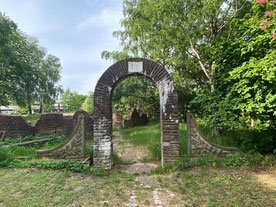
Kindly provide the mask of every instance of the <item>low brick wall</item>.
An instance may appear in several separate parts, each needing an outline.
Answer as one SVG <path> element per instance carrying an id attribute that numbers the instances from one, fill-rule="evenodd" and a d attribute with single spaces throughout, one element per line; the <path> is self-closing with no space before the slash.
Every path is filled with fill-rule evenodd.
<path id="1" fill-rule="evenodd" d="M 30 135 L 34 135 L 34 127 L 29 124 L 26 120 L 25 117 L 17 115 L 8 115 L 0 114 L 0 131 L 5 131 L 5 137 L 14 137 L 12 138 L 19 137 L 24 137 Z"/>
<path id="2" fill-rule="evenodd" d="M 74 121 L 72 117 L 73 116 L 63 116 L 63 132 L 66 134 L 71 134 L 73 132 L 74 128 Z"/>
<path id="3" fill-rule="evenodd" d="M 39 120 L 36 122 L 35 127 L 35 135 L 41 135 L 58 134 L 62 134 L 63 132 L 64 119 L 63 114 L 57 113 L 51 113 L 47 114 L 43 114 L 41 115 Z M 71 117 L 72 121 L 74 120 Z"/>
<path id="4" fill-rule="evenodd" d="M 0 135 L 4 133 L 6 137 L 16 138 L 20 137 L 24 137 L 30 135 L 39 135 L 62 134 L 68 134 L 68 135 L 72 133 L 75 127 L 77 122 L 77 118 L 79 114 L 85 115 L 86 119 L 86 126 L 85 124 L 86 133 L 88 136 L 93 134 L 93 120 L 91 116 L 86 112 L 82 110 L 83 111 L 77 111 L 72 118 L 72 116 L 64 116 L 60 113 L 54 113 L 42 114 L 37 122 L 33 126 L 29 124 L 23 116 L 15 115 L 4 115 L 0 114 L 0 131 L 4 131 Z"/>

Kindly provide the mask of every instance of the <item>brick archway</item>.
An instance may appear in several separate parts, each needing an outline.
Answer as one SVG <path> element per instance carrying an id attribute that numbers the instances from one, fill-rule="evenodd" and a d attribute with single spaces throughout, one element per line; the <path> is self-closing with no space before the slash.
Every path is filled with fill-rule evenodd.
<path id="1" fill-rule="evenodd" d="M 175 161 L 179 156 L 178 124 L 178 104 L 177 93 L 173 81 L 171 77 L 164 67 L 150 60 L 137 58 L 133 58 L 129 59 L 123 60 L 114 64 L 106 70 L 98 81 L 94 93 L 94 108 L 93 112 L 94 126 L 93 162 L 95 166 L 100 166 L 109 169 L 111 168 L 113 163 L 112 158 L 112 93 L 118 83 L 130 76 L 137 75 L 142 75 L 152 80 L 156 85 L 158 89 L 160 98 L 160 114 L 161 136 L 161 157 L 162 165 L 166 162 Z"/>

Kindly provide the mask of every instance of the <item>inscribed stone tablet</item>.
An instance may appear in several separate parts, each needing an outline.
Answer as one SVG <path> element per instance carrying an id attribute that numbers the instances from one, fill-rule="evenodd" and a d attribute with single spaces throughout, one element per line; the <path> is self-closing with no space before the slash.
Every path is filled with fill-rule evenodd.
<path id="1" fill-rule="evenodd" d="M 131 73 L 137 73 L 135 72 L 142 73 L 143 71 L 143 62 L 128 62 L 128 72 Z"/>

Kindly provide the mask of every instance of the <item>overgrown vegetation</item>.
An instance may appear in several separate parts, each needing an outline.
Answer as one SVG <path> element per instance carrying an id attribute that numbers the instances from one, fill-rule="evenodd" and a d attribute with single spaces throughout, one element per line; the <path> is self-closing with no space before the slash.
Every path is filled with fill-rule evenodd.
<path id="1" fill-rule="evenodd" d="M 199 124 L 200 128 L 205 135 L 206 135 L 208 139 L 217 144 L 223 145 L 224 146 L 237 147 L 242 151 L 244 152 L 254 154 L 252 153 L 271 154 L 276 154 L 276 145 L 275 130 L 273 129 L 262 130 L 246 129 L 246 128 L 238 130 L 234 130 L 225 132 L 221 132 L 219 136 L 214 137 L 210 128 L 206 123 L 205 121 L 198 119 L 197 121 Z"/>
<path id="2" fill-rule="evenodd" d="M 67 136 L 63 135 L 59 136 L 60 135 L 49 135 L 47 136 L 31 136 L 23 137 L 25 138 L 20 137 L 16 139 L 12 138 L 7 138 L 2 142 L 0 142 L 0 151 L 5 154 L 3 154 L 3 157 L 9 158 L 9 160 L 11 160 L 17 157 L 25 157 L 34 158 L 35 154 L 35 150 L 40 149 L 46 149 L 58 146 L 59 145 L 65 140 Z M 44 139 L 47 138 L 51 139 L 47 142 L 43 144 L 36 143 L 31 146 L 18 146 L 17 144 L 22 142 L 29 141 Z"/>
<path id="3" fill-rule="evenodd" d="M 0 60 L 1 58 L 0 67 L 0 105 L 8 105 L 12 103 L 16 104 L 21 107 L 27 107 L 30 114 L 32 113 L 32 105 L 35 101 L 39 103 L 40 107 L 39 111 L 42 112 L 44 104 L 48 104 L 57 98 L 62 89 L 62 88 L 58 83 L 60 79 L 61 66 L 59 58 L 47 53 L 45 49 L 38 45 L 38 40 L 25 34 L 17 26 L 11 19 L 0 12 L 0 23 L 1 27 L 0 34 Z"/>
<path id="4" fill-rule="evenodd" d="M 112 98 L 112 108 L 116 108 L 119 111 L 123 118 L 127 117 L 129 113 L 131 108 L 141 109 L 151 118 L 159 119 L 160 114 L 159 111 L 160 106 L 159 102 L 159 95 L 158 90 L 153 82 L 147 78 L 140 76 L 134 76 L 128 78 L 117 85 L 113 93 Z"/>
<path id="5" fill-rule="evenodd" d="M 160 167 L 155 172 L 180 171 L 190 168 L 197 167 L 229 167 L 248 168 L 257 169 L 259 168 L 264 169 L 268 167 L 276 166 L 276 155 L 271 154 L 266 155 L 262 155 L 258 149 L 253 146 L 250 146 L 250 144 L 254 143 L 252 139 L 259 141 L 259 137 L 254 136 L 254 134 L 246 134 L 243 136 L 236 134 L 235 136 L 227 137 L 220 136 L 212 139 L 213 143 L 225 145 L 225 142 L 229 144 L 225 146 L 232 146 L 239 147 L 247 153 L 239 153 L 229 154 L 225 156 L 215 155 L 204 155 L 192 158 L 189 158 L 187 154 L 186 131 L 186 125 L 181 123 L 179 127 L 180 155 L 180 160 L 172 165 L 168 165 L 164 168 Z M 149 148 L 152 154 L 152 160 L 161 160 L 160 131 L 160 124 L 155 121 L 151 121 L 147 126 L 141 127 L 136 127 L 124 130 L 120 129 L 120 133 L 123 135 L 123 139 L 129 140 L 132 144 L 137 145 L 143 145 Z M 245 137 L 251 138 L 252 140 L 246 141 Z M 276 147 L 275 146 L 264 146 L 264 150 L 267 147 Z M 233 139 L 232 141 L 226 140 L 228 139 Z M 269 137 L 269 133 L 267 136 Z"/>
<path id="6" fill-rule="evenodd" d="M 184 0 L 179 1 L 163 0 L 128 0 L 123 2 L 123 12 L 124 16 L 121 22 L 122 29 L 114 32 L 114 37 L 118 38 L 122 46 L 122 51 L 103 52 L 101 57 L 115 61 L 130 57 L 141 57 L 153 60 L 164 66 L 170 73 L 178 91 L 180 119 L 185 120 L 187 110 L 191 111 L 204 122 L 208 131 L 213 130 L 213 136 L 219 136 L 216 141 L 222 141 L 228 145 L 236 145 L 247 151 L 266 153 L 274 153 L 276 144 L 276 132 L 275 123 L 276 117 L 275 86 L 276 69 L 275 65 L 276 37 L 275 4 L 274 0 L 260 1 L 249 1 L 245 0 L 237 1 L 216 0 L 212 1 Z M 233 137 L 231 140 L 222 137 Z M 237 136 L 240 140 L 234 140 Z M 144 104 L 148 103 L 144 100 Z"/>
<path id="7" fill-rule="evenodd" d="M 133 145 L 140 146 L 142 145 L 148 147 L 148 148 L 151 152 L 152 156 L 151 160 L 159 160 L 161 159 L 161 155 L 160 134 L 160 126 L 159 121 L 154 120 L 149 122 L 147 126 L 140 126 L 123 130 L 124 129 L 119 129 L 119 132 L 123 135 L 123 139 L 126 139 L 130 141 Z M 180 124 L 179 130 L 180 146 L 180 154 L 182 155 L 187 154 L 186 137 L 186 127 L 184 124 Z"/>
<path id="8" fill-rule="evenodd" d="M 106 175 L 108 172 L 101 168 L 92 168 L 89 162 L 83 164 L 78 162 L 74 160 L 53 160 L 43 159 L 39 160 L 33 159 L 35 155 L 35 151 L 39 149 L 46 149 L 55 147 L 63 143 L 67 136 L 63 135 L 60 136 L 56 135 L 49 135 L 47 136 L 29 136 L 22 138 L 13 139 L 11 138 L 6 138 L 4 142 L 0 142 L 0 167 L 15 168 L 36 168 L 58 170 L 65 170 L 75 172 L 83 173 L 87 173 L 95 175 Z M 42 144 L 35 144 L 32 146 L 19 146 L 16 144 L 26 141 L 39 140 L 44 138 L 50 138 L 49 142 Z M 87 142 L 86 153 L 87 155 L 93 157 L 93 151 L 91 146 L 93 141 L 89 138 Z M 22 160 L 17 158 L 25 158 Z"/>
<path id="9" fill-rule="evenodd" d="M 224 156 L 218 155 L 205 155 L 190 157 L 186 155 L 180 158 L 180 160 L 176 162 L 171 164 L 167 164 L 163 167 L 159 167 L 151 173 L 155 174 L 175 172 L 179 172 L 198 167 L 203 168 L 201 167 L 220 168 L 238 168 L 254 170 L 266 170 L 275 168 L 276 164 L 276 156 L 274 155 L 249 154 L 236 153 L 230 153 Z"/>
<path id="10" fill-rule="evenodd" d="M 14 138 L 10 138 L 8 137 L 3 140 L 5 141 L 0 142 L 0 146 L 9 145 L 17 144 L 20 143 L 24 142 L 29 141 L 39 140 L 47 138 L 50 139 L 47 143 L 44 143 L 43 146 L 50 147 L 53 145 L 58 144 L 64 141 L 67 137 L 66 135 L 59 135 L 51 134 L 53 135 L 35 136 L 30 136 Z M 40 146 L 40 145 L 36 147 L 40 147 L 43 145 Z"/>
<path id="11" fill-rule="evenodd" d="M 108 171 L 102 168 L 94 168 L 90 166 L 90 163 L 85 163 L 83 164 L 78 162 L 74 160 L 50 160 L 46 159 L 38 160 L 32 159 L 34 160 L 25 160 L 11 159 L 9 156 L 8 158 L 2 161 L 0 161 L 0 167 L 13 168 L 34 168 L 45 169 L 58 170 L 62 170 L 81 173 L 86 173 L 101 176 L 107 175 Z"/>

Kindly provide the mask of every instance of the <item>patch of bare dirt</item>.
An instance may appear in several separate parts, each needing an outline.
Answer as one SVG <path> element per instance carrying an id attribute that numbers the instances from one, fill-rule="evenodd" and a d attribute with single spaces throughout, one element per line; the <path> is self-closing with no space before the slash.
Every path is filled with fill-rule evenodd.
<path id="1" fill-rule="evenodd" d="M 265 185 L 271 189 L 276 191 L 276 169 L 269 171 L 265 171 L 251 173 L 257 178 L 257 181 Z"/>
<path id="2" fill-rule="evenodd" d="M 122 166 L 119 168 L 130 173 L 136 174 L 136 173 L 140 174 L 141 173 L 146 173 L 151 171 L 158 167 L 158 164 L 152 163 L 134 163 L 134 164 Z"/>

